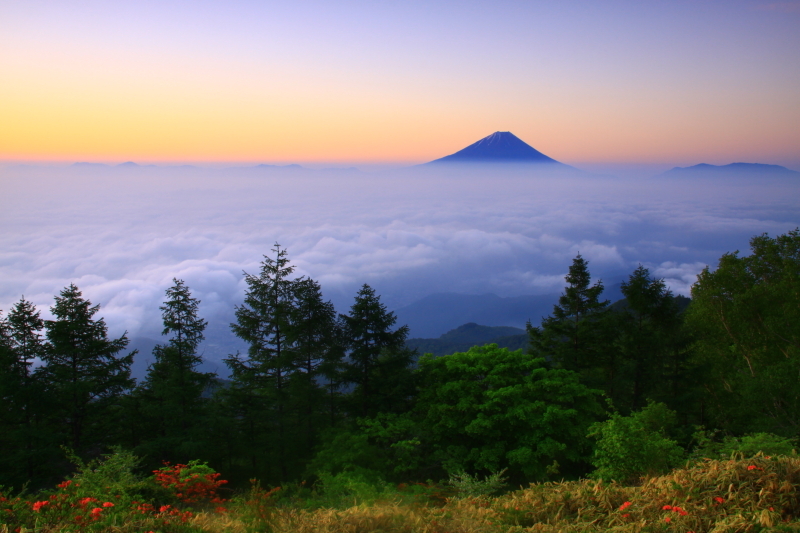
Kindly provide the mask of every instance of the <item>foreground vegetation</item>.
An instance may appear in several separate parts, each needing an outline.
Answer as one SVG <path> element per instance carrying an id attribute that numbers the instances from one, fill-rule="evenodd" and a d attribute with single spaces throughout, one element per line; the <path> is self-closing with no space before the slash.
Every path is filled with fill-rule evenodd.
<path id="1" fill-rule="evenodd" d="M 682 306 L 661 280 L 640 265 L 621 286 L 625 300 L 612 304 L 602 298 L 603 284 L 591 279 L 587 261 L 578 255 L 570 265 L 562 297 L 539 326 L 528 325 L 528 349 L 512 351 L 491 344 L 439 357 L 412 353 L 405 345 L 407 333 L 369 285 L 362 286 L 348 314 L 336 314 L 316 281 L 294 275 L 285 250 L 276 246 L 274 259 L 266 256 L 258 274 L 245 276 L 247 290 L 231 330 L 249 344 L 247 354 L 232 354 L 226 361 L 232 374 L 229 386 L 214 388 L 215 376 L 198 371 L 205 321 L 199 315 L 200 304 L 183 281 L 175 279 L 161 308 L 166 341 L 153 350 L 154 361 L 141 384 L 129 378 L 132 354 L 123 355 L 127 338 L 110 339 L 98 311 L 73 284 L 56 296 L 51 320 L 42 320 L 33 304 L 22 299 L 0 321 L 0 483 L 8 499 L 2 520 L 20 527 L 127 527 L 144 531 L 167 531 L 230 520 L 249 528 L 246 516 L 268 514 L 274 527 L 307 519 L 335 523 L 363 510 L 343 508 L 339 499 L 373 502 L 368 512 L 403 521 L 417 517 L 430 528 L 472 513 L 502 527 L 528 527 L 538 509 L 501 507 L 512 495 L 489 500 L 487 487 L 502 475 L 512 487 L 563 480 L 567 485 L 537 485 L 524 494 L 543 490 L 564 508 L 539 524 L 569 516 L 577 520 L 629 503 L 628 522 L 616 523 L 617 513 L 589 520 L 601 527 L 637 524 L 696 524 L 688 502 L 656 503 L 679 507 L 658 523 L 638 495 L 648 484 L 632 490 L 642 476 L 652 480 L 698 458 L 727 459 L 733 453 L 792 457 L 800 422 L 800 230 L 773 238 L 765 235 L 752 238 L 750 255 L 724 254 L 716 270 L 704 269 L 693 288 L 691 304 Z M 86 465 L 111 450 L 140 457 L 140 466 L 120 469 L 139 481 L 88 482 Z M 590 489 L 627 498 L 620 502 L 580 505 L 581 515 L 572 516 L 570 499 Z M 216 486 L 226 504 L 181 488 L 193 477 L 208 492 L 219 476 L 231 482 Z M 774 470 L 781 491 L 793 491 L 793 477 Z M 747 476 L 755 476 L 779 463 L 751 464 Z M 738 509 L 723 520 L 751 520 L 750 511 Z M 430 503 L 458 493 L 479 499 L 456 498 L 438 506 Z M 763 520 L 783 511 L 757 509 Z M 730 482 L 725 494 L 747 489 Z M 257 487 L 284 487 L 269 493 Z"/>
<path id="2" fill-rule="evenodd" d="M 677 533 L 787 531 L 800 530 L 800 459 L 797 455 L 769 457 L 760 453 L 747 459 L 740 454 L 729 459 L 704 459 L 662 476 L 644 478 L 634 486 L 594 480 L 539 483 L 497 496 L 480 493 L 498 488 L 498 479 L 478 480 L 467 475 L 444 485 L 431 484 L 403 485 L 370 484 L 357 477 L 340 476 L 312 487 L 262 489 L 255 481 L 249 490 L 224 500 L 217 492 L 224 483 L 200 464 L 163 468 L 149 479 L 139 478 L 130 471 L 135 461 L 129 453 L 119 452 L 101 461 L 81 466 L 77 474 L 54 489 L 31 496 L 0 496 L 0 532 L 47 533 L 85 531 L 127 533 L 254 532 L 321 533 L 398 532 L 406 533 L 579 532 L 621 532 L 660 531 Z"/>

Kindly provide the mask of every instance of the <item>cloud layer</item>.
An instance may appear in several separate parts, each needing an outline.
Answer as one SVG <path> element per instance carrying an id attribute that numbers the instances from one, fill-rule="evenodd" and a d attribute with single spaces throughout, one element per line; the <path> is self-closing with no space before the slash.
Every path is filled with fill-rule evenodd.
<path id="1" fill-rule="evenodd" d="M 536 174 L 520 171 L 408 170 L 383 173 L 333 172 L 293 170 L 229 170 L 146 168 L 75 168 L 17 167 L 3 170 L 0 179 L 0 309 L 6 310 L 23 295 L 46 313 L 56 293 L 73 282 L 100 308 L 113 334 L 159 338 L 162 295 L 174 277 L 184 279 L 201 302 L 201 312 L 222 336 L 245 292 L 242 271 L 255 272 L 276 241 L 286 248 L 298 274 L 316 278 L 341 313 L 346 311 L 359 285 L 369 282 L 392 309 L 437 292 L 479 293 L 492 292 L 502 296 L 559 292 L 571 260 L 579 252 L 590 261 L 590 271 L 608 284 L 623 280 L 640 262 L 665 279 L 675 293 L 687 294 L 698 272 L 726 252 L 747 249 L 749 237 L 764 232 L 777 235 L 800 225 L 796 184 L 777 181 L 753 183 L 720 179 L 699 181 Z"/>

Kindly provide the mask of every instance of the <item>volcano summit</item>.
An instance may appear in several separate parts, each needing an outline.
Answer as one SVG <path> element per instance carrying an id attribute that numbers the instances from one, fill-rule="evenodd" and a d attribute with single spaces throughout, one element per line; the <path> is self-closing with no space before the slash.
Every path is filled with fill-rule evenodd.
<path id="1" fill-rule="evenodd" d="M 510 132 L 502 132 L 498 131 L 453 154 L 430 162 L 429 164 L 437 163 L 545 163 L 563 165 L 557 161 L 541 153 L 520 139 Z"/>

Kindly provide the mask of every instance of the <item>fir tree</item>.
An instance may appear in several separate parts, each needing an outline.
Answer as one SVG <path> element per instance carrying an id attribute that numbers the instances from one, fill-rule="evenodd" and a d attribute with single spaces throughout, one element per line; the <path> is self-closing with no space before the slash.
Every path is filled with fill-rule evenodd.
<path id="1" fill-rule="evenodd" d="M 33 371 L 32 366 L 36 358 L 42 357 L 45 346 L 42 337 L 44 322 L 35 306 L 23 297 L 11 310 L 6 321 L 0 322 L 0 360 L 0 396 L 3 405 L 0 424 L 5 428 L 3 432 L 10 444 L 1 446 L 7 451 L 0 461 L 5 463 L 2 469 L 19 483 L 37 478 L 47 461 L 45 450 L 49 441 L 47 428 L 44 424 L 48 398 L 40 372 Z"/>
<path id="2" fill-rule="evenodd" d="M 108 436 L 110 409 L 124 392 L 132 387 L 134 382 L 130 377 L 130 366 L 135 352 L 122 357 L 117 356 L 128 344 L 126 333 L 117 339 L 112 340 L 107 337 L 107 326 L 102 318 L 93 319 L 100 306 L 93 306 L 73 283 L 59 293 L 51 310 L 55 320 L 45 320 L 46 336 L 49 344 L 42 357 L 47 381 L 66 423 L 68 431 L 67 443 L 78 453 L 85 445 L 101 443 Z M 87 439 L 88 432 L 94 433 Z"/>
<path id="3" fill-rule="evenodd" d="M 320 285 L 312 279 L 304 278 L 296 281 L 294 288 L 296 302 L 287 334 L 287 340 L 294 357 L 291 393 L 296 414 L 305 437 L 304 447 L 306 456 L 310 456 L 316 441 L 316 435 L 325 419 L 329 420 L 328 425 L 335 423 L 337 397 L 338 373 L 343 355 L 334 306 L 330 301 L 324 302 Z M 330 394 L 326 394 L 323 381 L 327 381 L 327 389 Z M 322 408 L 327 404 L 327 409 Z"/>
<path id="4" fill-rule="evenodd" d="M 158 345 L 153 350 L 155 361 L 148 369 L 147 377 L 139 394 L 143 403 L 142 408 L 150 420 L 155 434 L 148 446 L 156 448 L 155 453 L 163 460 L 190 460 L 199 454 L 199 443 L 205 404 L 202 394 L 215 375 L 197 371 L 203 359 L 196 351 L 203 340 L 207 322 L 198 316 L 200 301 L 192 297 L 191 292 L 183 280 L 173 279 L 173 285 L 166 290 L 166 300 L 160 308 L 164 326 L 162 335 L 173 335 L 166 344 Z"/>
<path id="5" fill-rule="evenodd" d="M 630 384 L 629 408 L 632 412 L 645 406 L 646 394 L 653 398 L 664 394 L 667 384 L 679 378 L 680 369 L 675 367 L 674 355 L 681 349 L 675 344 L 678 340 L 680 323 L 678 307 L 671 292 L 666 286 L 663 279 L 652 277 L 648 269 L 641 265 L 622 284 L 621 289 L 625 299 L 620 318 L 616 347 L 627 366 L 627 379 Z"/>
<path id="6" fill-rule="evenodd" d="M 591 276 L 588 269 L 588 262 L 578 255 L 574 260 L 565 279 L 567 284 L 551 316 L 544 318 L 540 327 L 533 327 L 529 322 L 527 326 L 531 353 L 539 357 L 543 357 L 555 366 L 579 372 L 585 375 L 593 369 L 602 364 L 600 360 L 604 355 L 602 340 L 604 334 L 602 321 L 609 302 L 599 300 L 604 288 L 601 280 L 590 286 Z"/>
<path id="7" fill-rule="evenodd" d="M 276 244 L 272 251 L 277 255 L 275 259 L 265 256 L 259 275 L 244 274 L 248 288 L 243 305 L 236 307 L 236 322 L 231 325 L 232 332 L 249 344 L 246 360 L 237 354 L 224 360 L 232 371 L 233 387 L 228 393 L 229 400 L 236 409 L 235 414 L 241 422 L 244 434 L 250 448 L 248 452 L 253 468 L 257 468 L 258 458 L 275 445 L 281 480 L 288 479 L 287 456 L 287 442 L 289 431 L 287 387 L 289 378 L 296 366 L 289 336 L 292 318 L 297 302 L 296 286 L 297 280 L 290 278 L 295 268 L 289 264 L 286 250 Z"/>
<path id="8" fill-rule="evenodd" d="M 356 385 L 349 398 L 352 413 L 365 417 L 381 412 L 402 411 L 407 407 L 407 402 L 414 389 L 411 370 L 414 354 L 404 346 L 409 330 L 405 325 L 393 331 L 397 318 L 380 302 L 380 298 L 369 285 L 365 284 L 358 293 L 348 315 L 342 315 L 344 339 L 349 354 L 343 373 L 345 381 Z"/>

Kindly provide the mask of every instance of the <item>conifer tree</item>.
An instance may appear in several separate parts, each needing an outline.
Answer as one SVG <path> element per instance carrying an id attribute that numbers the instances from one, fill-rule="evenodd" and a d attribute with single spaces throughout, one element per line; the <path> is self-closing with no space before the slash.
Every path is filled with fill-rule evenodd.
<path id="1" fill-rule="evenodd" d="M 355 385 L 349 399 L 351 413 L 364 417 L 372 416 L 380 412 L 403 411 L 407 406 L 408 400 L 414 389 L 411 367 L 414 357 L 414 353 L 404 347 L 409 328 L 404 325 L 393 331 L 397 319 L 393 312 L 389 312 L 371 287 L 365 283 L 356 296 L 349 315 L 342 315 L 344 339 L 349 355 L 343 372 L 344 380 Z"/>
<path id="2" fill-rule="evenodd" d="M 674 359 L 679 351 L 679 310 L 671 291 L 667 288 L 663 279 L 652 277 L 648 269 L 641 265 L 622 283 L 621 290 L 625 298 L 624 307 L 621 312 L 616 347 L 627 367 L 626 376 L 630 386 L 628 407 L 633 411 L 644 408 L 647 397 L 660 399 L 670 387 L 666 386 L 670 383 L 676 384 L 681 369 L 676 367 Z"/>
<path id="3" fill-rule="evenodd" d="M 305 455 L 310 457 L 320 427 L 327 418 L 329 426 L 335 422 L 336 400 L 335 390 L 339 368 L 343 355 L 334 306 L 330 301 L 324 302 L 320 285 L 312 279 L 304 278 L 296 281 L 294 288 L 296 301 L 287 335 L 288 344 L 294 355 L 294 367 L 292 375 L 291 391 L 295 412 L 305 437 L 304 441 Z M 331 391 L 335 394 L 326 394 L 326 388 Z M 323 388 L 323 380 L 327 382 L 327 387 Z"/>
<path id="4" fill-rule="evenodd" d="M 71 284 L 60 292 L 51 308 L 54 319 L 45 321 L 46 336 L 49 344 L 42 357 L 46 379 L 57 403 L 57 410 L 66 422 L 68 431 L 67 442 L 79 454 L 85 445 L 101 443 L 106 437 L 110 424 L 110 409 L 124 392 L 132 387 L 135 381 L 130 378 L 130 366 L 135 352 L 118 358 L 129 342 L 125 333 L 118 339 L 108 339 L 107 326 L 102 318 L 94 319 L 100 306 L 92 306 L 75 285 Z"/>
<path id="5" fill-rule="evenodd" d="M 243 305 L 236 307 L 236 322 L 231 325 L 232 332 L 249 344 L 246 359 L 237 354 L 224 360 L 231 370 L 234 384 L 228 394 L 249 446 L 248 454 L 253 468 L 259 468 L 258 463 L 265 451 L 274 448 L 280 471 L 278 475 L 282 481 L 288 478 L 287 456 L 288 452 L 287 441 L 290 434 L 288 424 L 288 381 L 296 365 L 289 337 L 292 318 L 297 302 L 296 280 L 291 278 L 294 268 L 289 262 L 286 251 L 277 243 L 272 250 L 276 255 L 275 259 L 265 256 L 258 275 L 245 274 L 245 280 L 248 287 Z"/>
<path id="6" fill-rule="evenodd" d="M 604 328 L 602 322 L 609 303 L 606 299 L 601 302 L 600 297 L 604 289 L 602 282 L 598 281 L 592 286 L 587 261 L 579 254 L 574 260 L 565 279 L 568 284 L 550 316 L 543 319 L 541 327 L 534 327 L 529 322 L 527 326 L 531 353 L 539 357 L 543 357 L 558 367 L 579 372 L 584 375 L 602 364 L 601 360 L 605 355 L 603 345 Z"/>
<path id="7" fill-rule="evenodd" d="M 152 352 L 156 360 L 148 369 L 148 374 L 139 394 L 143 403 L 143 409 L 154 428 L 153 440 L 147 445 L 163 460 L 188 460 L 198 457 L 204 407 L 203 393 L 215 375 L 197 371 L 203 359 L 196 351 L 203 340 L 207 322 L 198 316 L 200 300 L 192 297 L 191 292 L 183 280 L 173 278 L 173 285 L 166 290 L 166 300 L 161 308 L 164 327 L 162 335 L 173 335 L 166 344 L 157 345 Z"/>
<path id="8" fill-rule="evenodd" d="M 45 450 L 49 441 L 47 428 L 43 425 L 47 407 L 47 396 L 40 372 L 35 372 L 32 368 L 34 360 L 42 356 L 45 347 L 41 333 L 44 327 L 44 323 L 34 305 L 23 297 L 11 310 L 6 320 L 0 321 L 0 395 L 2 402 L 0 416 L 0 427 L 8 442 L 0 446 L 6 451 L 0 459 L 1 470 L 13 478 L 18 484 L 35 479 L 47 462 Z"/>

